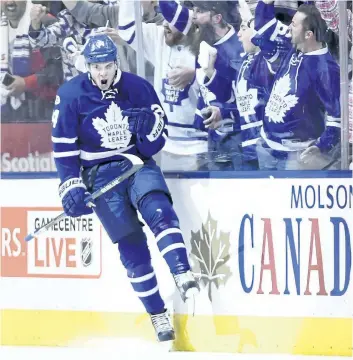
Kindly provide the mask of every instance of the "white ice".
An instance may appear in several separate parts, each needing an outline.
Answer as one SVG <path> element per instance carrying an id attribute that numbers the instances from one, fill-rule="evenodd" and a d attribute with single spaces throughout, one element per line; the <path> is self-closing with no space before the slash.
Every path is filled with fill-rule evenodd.
<path id="1" fill-rule="evenodd" d="M 188 360 L 272 360 L 343 360 L 348 358 L 340 357 L 329 357 L 313 356 L 267 355 L 238 354 L 212 353 L 169 352 L 169 346 L 162 346 L 156 343 L 144 341 L 140 339 L 129 338 L 123 339 L 113 339 L 106 338 L 102 339 L 81 340 L 69 347 L 20 347 L 4 346 L 0 347 L 0 360 L 88 360 Z"/>

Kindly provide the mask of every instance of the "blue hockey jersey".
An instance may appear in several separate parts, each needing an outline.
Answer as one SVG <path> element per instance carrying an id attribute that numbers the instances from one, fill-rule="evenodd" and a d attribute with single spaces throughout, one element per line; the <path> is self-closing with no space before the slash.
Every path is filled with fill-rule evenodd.
<path id="1" fill-rule="evenodd" d="M 118 70 L 113 86 L 108 91 L 101 91 L 90 78 L 89 72 L 82 74 L 74 78 L 60 87 L 56 99 L 52 119 L 53 124 L 52 133 L 52 139 L 55 161 L 61 181 L 74 177 L 79 177 L 81 167 L 89 167 L 96 164 L 121 159 L 120 153 L 124 153 L 137 155 L 142 159 L 147 159 L 161 150 L 165 143 L 166 130 L 154 139 L 134 135 L 129 131 L 128 118 L 122 116 L 121 111 L 131 108 L 151 108 L 167 125 L 167 120 L 153 87 L 145 80 L 135 75 Z"/>
<path id="2" fill-rule="evenodd" d="M 276 54 L 283 57 L 281 64 L 275 75 L 273 87 L 265 109 L 265 114 L 262 135 L 268 146 L 273 149 L 286 152 L 303 150 L 313 144 L 317 145 L 322 152 L 329 151 L 339 142 L 340 136 L 340 76 L 339 67 L 326 47 L 312 52 L 303 53 L 290 46 L 290 34 L 288 28 L 275 19 L 273 5 L 268 5 L 260 1 L 256 10 L 258 36 L 262 39 L 257 43 L 263 48 L 269 50 L 275 45 L 278 50 Z"/>
<path id="3" fill-rule="evenodd" d="M 254 54 L 248 54 L 244 60 L 239 71 L 237 80 L 233 82 L 233 90 L 235 94 L 237 109 L 239 113 L 241 135 L 242 137 L 242 151 L 245 159 L 250 160 L 257 159 L 256 144 L 260 136 L 260 131 L 262 127 L 266 102 L 273 80 L 273 76 L 269 70 L 270 65 L 262 52 Z"/>
<path id="4" fill-rule="evenodd" d="M 274 76 L 272 70 L 271 55 L 264 51 L 245 55 L 244 59 L 237 74 L 237 78 L 230 82 L 225 80 L 216 73 L 214 75 L 208 86 L 211 91 L 216 88 L 223 88 L 223 92 L 214 104 L 220 108 L 223 120 L 231 117 L 236 120 L 234 123 L 234 131 L 240 131 L 242 140 L 242 152 L 245 161 L 253 160 L 257 158 L 256 147 L 256 143 L 259 138 L 264 116 L 266 103 L 269 97 L 271 90 Z M 233 104 L 229 103 L 223 103 L 224 100 L 232 97 L 235 99 Z"/>
<path id="5" fill-rule="evenodd" d="M 200 87 L 200 95 L 198 100 L 196 113 L 195 116 L 195 127 L 202 130 L 206 130 L 203 124 L 203 119 L 201 114 L 201 110 L 215 102 L 230 103 L 234 101 L 232 94 L 226 95 L 225 84 L 228 83 L 237 78 L 238 72 L 242 62 L 241 51 L 242 53 L 242 46 L 233 27 L 231 27 L 227 34 L 212 46 L 217 49 L 217 58 L 214 66 L 217 74 L 218 81 L 213 83 L 214 85 L 211 87 L 213 81 L 204 76 L 197 76 Z M 233 122 L 237 120 L 231 117 L 230 117 L 224 121 L 223 128 L 218 130 L 219 133 L 223 132 L 226 133 L 233 132 L 234 128 Z M 202 70 L 198 69 L 199 74 L 201 74 Z"/>

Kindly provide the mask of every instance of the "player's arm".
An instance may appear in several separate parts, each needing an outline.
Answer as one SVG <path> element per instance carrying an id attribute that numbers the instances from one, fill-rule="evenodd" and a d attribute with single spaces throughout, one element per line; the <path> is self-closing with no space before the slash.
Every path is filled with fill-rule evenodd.
<path id="1" fill-rule="evenodd" d="M 167 126 L 167 118 L 154 89 L 147 81 L 143 81 L 139 87 L 139 95 L 133 94 L 136 99 L 131 99 L 134 104 L 135 108 L 127 109 L 122 112 L 123 116 L 127 116 L 129 123 L 129 130 L 137 137 L 136 146 L 139 152 L 145 157 L 151 157 L 159 152 L 164 146 L 167 135 L 166 124 Z"/>
<path id="2" fill-rule="evenodd" d="M 92 213 L 91 209 L 87 207 L 85 201 L 87 190 L 80 177 L 80 158 L 79 160 L 80 151 L 78 143 L 78 108 L 76 100 L 65 91 L 67 88 L 64 84 L 64 88 L 60 88 L 56 99 L 52 119 L 52 137 L 53 153 L 55 162 L 61 182 L 59 188 L 59 195 L 61 199 L 65 213 L 69 216 L 76 217 L 83 215 Z"/>
<path id="3" fill-rule="evenodd" d="M 130 0 L 121 0 L 119 7 L 119 26 L 118 28 L 120 37 L 125 41 L 135 50 L 137 50 L 136 32 L 135 17 L 134 2 Z M 144 57 L 153 64 L 155 63 L 156 49 L 157 43 L 163 36 L 163 27 L 159 26 L 154 23 L 142 23 L 143 49 L 144 53 Z"/>
<path id="4" fill-rule="evenodd" d="M 317 84 L 316 89 L 318 95 L 325 107 L 327 115 L 326 127 L 325 130 L 320 137 L 315 145 L 318 146 L 321 152 L 328 152 L 339 143 L 340 139 L 341 129 L 340 97 L 340 74 L 338 65 L 332 60 L 329 67 L 320 72 L 316 84 Z"/>
<path id="5" fill-rule="evenodd" d="M 63 182 L 70 178 L 79 177 L 80 171 L 80 161 L 79 157 L 80 151 L 78 144 L 78 112 L 76 100 L 70 99 L 70 95 L 64 91 L 68 89 L 65 85 L 59 89 L 55 102 L 52 118 L 52 142 L 55 162 L 61 182 Z"/>

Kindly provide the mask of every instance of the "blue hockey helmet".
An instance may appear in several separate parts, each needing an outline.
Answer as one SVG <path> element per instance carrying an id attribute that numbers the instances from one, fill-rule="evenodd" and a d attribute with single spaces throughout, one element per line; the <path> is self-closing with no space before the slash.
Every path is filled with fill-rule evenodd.
<path id="1" fill-rule="evenodd" d="M 98 34 L 90 37 L 87 42 L 82 53 L 86 60 L 87 64 L 96 63 L 108 62 L 112 61 L 116 61 L 118 56 L 117 52 L 117 48 L 115 44 L 111 38 L 107 35 L 102 34 Z"/>

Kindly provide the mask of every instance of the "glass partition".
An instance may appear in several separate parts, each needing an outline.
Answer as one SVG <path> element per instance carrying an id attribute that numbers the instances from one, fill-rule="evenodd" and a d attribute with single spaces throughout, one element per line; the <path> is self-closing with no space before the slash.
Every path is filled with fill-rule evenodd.
<path id="1" fill-rule="evenodd" d="M 77 57 L 91 31 L 103 26 L 120 29 L 114 39 L 118 45 L 121 69 L 138 74 L 152 84 L 168 117 L 168 137 L 164 149 L 155 158 L 165 172 L 295 170 L 347 170 L 352 163 L 352 79 L 351 62 L 352 22 L 352 1 L 317 0 L 313 1 L 274 1 L 273 5 L 253 0 L 248 0 L 239 8 L 236 1 L 185 1 L 179 4 L 172 1 L 154 2 L 122 0 L 118 1 L 91 1 L 111 10 L 103 12 L 108 19 L 91 16 L 85 23 L 75 12 L 76 1 L 1 1 L 1 172 L 6 173 L 20 173 L 25 177 L 28 172 L 56 172 L 52 156 L 51 131 L 52 112 L 58 87 L 84 70 L 77 63 Z M 39 4 L 46 6 L 46 11 L 35 17 L 32 9 Z M 124 18 L 118 14 L 118 6 L 128 15 Z M 130 20 L 136 18 L 132 29 Z"/>

